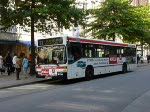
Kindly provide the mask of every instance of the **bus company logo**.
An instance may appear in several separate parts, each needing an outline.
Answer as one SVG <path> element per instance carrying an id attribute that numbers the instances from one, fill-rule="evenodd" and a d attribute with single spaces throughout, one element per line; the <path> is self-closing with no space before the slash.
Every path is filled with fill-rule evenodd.
<path id="1" fill-rule="evenodd" d="M 82 61 L 78 61 L 77 63 L 77 67 L 85 67 L 86 66 L 86 62 Z"/>
<path id="2" fill-rule="evenodd" d="M 49 70 L 45 69 L 44 71 L 42 68 L 41 75 L 44 76 L 48 76 L 49 74 Z"/>
<path id="3" fill-rule="evenodd" d="M 117 56 L 115 55 L 109 55 L 109 64 L 117 64 Z"/>
<path id="4" fill-rule="evenodd" d="M 46 74 L 49 73 L 49 70 L 45 69 L 44 71 L 42 68 L 42 74 Z"/>

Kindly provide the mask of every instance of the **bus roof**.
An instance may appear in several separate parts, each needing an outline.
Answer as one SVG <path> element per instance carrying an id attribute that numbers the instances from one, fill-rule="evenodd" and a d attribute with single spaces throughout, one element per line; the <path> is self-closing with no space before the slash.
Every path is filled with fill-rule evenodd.
<path id="1" fill-rule="evenodd" d="M 86 38 L 80 37 L 76 37 L 78 38 L 69 36 L 68 35 L 67 40 L 68 40 L 72 42 L 77 42 L 84 43 L 97 44 L 105 45 L 116 46 L 129 47 L 131 47 L 136 48 L 136 45 L 134 44 L 121 43 L 117 42 L 103 40 L 93 39 Z"/>
<path id="2" fill-rule="evenodd" d="M 58 38 L 62 38 L 60 37 L 65 38 L 67 38 L 65 39 L 71 42 L 87 43 L 92 44 L 96 44 L 107 45 L 114 46 L 129 47 L 136 48 L 136 44 L 131 44 L 123 43 L 119 42 L 121 43 L 117 42 L 109 41 L 96 39 L 92 39 L 81 37 L 67 36 L 55 36 L 57 37 L 52 37 L 44 39 L 40 39 L 38 41 L 38 46 L 43 46 L 44 44 L 44 46 L 53 44 L 50 42 L 52 41 L 46 41 L 48 42 L 44 41 L 45 40 L 53 39 Z M 41 45 L 40 41 L 42 40 L 44 40 L 43 41 Z"/>

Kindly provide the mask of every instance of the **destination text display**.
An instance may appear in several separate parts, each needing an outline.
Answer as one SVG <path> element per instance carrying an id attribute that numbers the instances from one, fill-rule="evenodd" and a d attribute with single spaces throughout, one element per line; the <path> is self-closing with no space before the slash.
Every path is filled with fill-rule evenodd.
<path id="1" fill-rule="evenodd" d="M 38 40 L 38 46 L 48 45 L 59 44 L 63 44 L 63 40 L 62 37 L 57 37 L 59 38 L 54 38 L 44 39 Z"/>

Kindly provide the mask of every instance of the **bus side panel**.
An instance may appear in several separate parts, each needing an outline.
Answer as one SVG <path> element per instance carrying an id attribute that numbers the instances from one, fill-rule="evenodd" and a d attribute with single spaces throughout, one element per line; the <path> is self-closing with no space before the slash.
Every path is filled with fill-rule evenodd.
<path id="1" fill-rule="evenodd" d="M 79 61 L 72 64 L 69 64 L 68 67 L 67 75 L 67 79 L 71 79 L 78 78 L 85 77 L 85 67 L 79 67 L 78 64 Z"/>
<path id="2" fill-rule="evenodd" d="M 71 79 L 85 77 L 85 70 L 86 66 L 90 65 L 94 65 L 94 62 L 99 62 L 97 61 L 88 62 L 87 59 L 81 59 L 77 61 L 72 64 L 69 64 L 68 67 L 67 75 L 67 79 Z M 97 75 L 110 73 L 122 71 L 123 62 L 125 62 L 125 58 L 123 58 L 119 64 L 108 64 L 100 65 L 100 64 L 97 66 L 93 66 L 94 68 L 94 75 Z M 136 64 L 128 64 L 127 67 L 128 71 L 133 70 L 136 68 Z"/>
<path id="3" fill-rule="evenodd" d="M 111 66 L 102 66 L 96 67 L 94 68 L 95 72 L 94 74 L 97 75 L 109 73 L 116 72 L 118 72 L 122 70 L 122 65 L 115 65 Z"/>

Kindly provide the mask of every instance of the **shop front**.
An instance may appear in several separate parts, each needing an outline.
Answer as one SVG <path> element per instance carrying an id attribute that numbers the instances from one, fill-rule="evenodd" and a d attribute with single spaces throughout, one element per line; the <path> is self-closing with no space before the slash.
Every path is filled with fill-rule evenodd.
<path id="1" fill-rule="evenodd" d="M 16 40 L 19 39 L 19 35 L 14 33 L 12 34 L 13 33 L 9 33 L 1 32 L 0 35 L 0 53 L 1 51 L 3 58 L 4 56 L 4 59 L 9 51 L 12 56 L 13 56 L 16 51 L 16 42 L 17 44 Z"/>
<path id="2" fill-rule="evenodd" d="M 19 54 L 27 56 L 31 53 L 31 35 L 23 34 L 14 33 L 0 32 L 0 51 L 2 54 L 2 55 L 4 58 L 5 60 L 5 58 L 9 51 L 12 57 L 15 55 L 13 54 L 21 55 Z M 36 36 L 35 47 L 36 49 L 37 43 L 37 39 L 40 38 L 44 38 L 40 36 Z"/>

